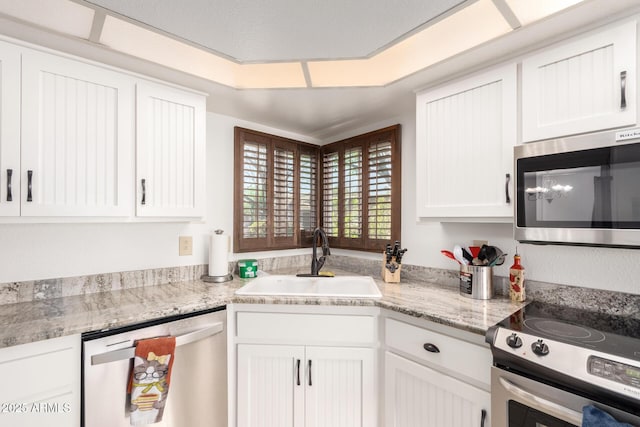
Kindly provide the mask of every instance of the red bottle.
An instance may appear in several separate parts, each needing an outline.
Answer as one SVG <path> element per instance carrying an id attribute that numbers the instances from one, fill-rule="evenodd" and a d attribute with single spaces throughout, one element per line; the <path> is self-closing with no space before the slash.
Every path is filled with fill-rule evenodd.
<path id="1" fill-rule="evenodd" d="M 510 285 L 510 289 L 509 294 L 512 301 L 517 302 L 522 302 L 526 299 L 525 292 L 524 275 L 525 269 L 520 263 L 520 257 L 517 252 L 514 256 L 514 264 L 510 268 L 509 275 Z"/>

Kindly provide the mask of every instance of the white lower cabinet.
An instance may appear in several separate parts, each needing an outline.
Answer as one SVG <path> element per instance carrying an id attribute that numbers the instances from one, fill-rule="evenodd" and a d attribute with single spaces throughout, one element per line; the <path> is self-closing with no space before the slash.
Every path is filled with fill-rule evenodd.
<path id="1" fill-rule="evenodd" d="M 472 427 L 489 426 L 488 413 L 490 406 L 490 393 L 400 356 L 386 351 L 385 364 L 385 390 L 386 426 L 405 427 Z"/>
<path id="2" fill-rule="evenodd" d="M 238 426 L 285 427 L 291 427 L 304 424 L 304 388 L 299 370 L 303 369 L 304 353 L 304 347 L 288 346 L 253 345 L 238 345 L 237 352 L 238 363 L 237 386 L 237 397 L 238 401 L 237 414 Z"/>
<path id="3" fill-rule="evenodd" d="M 0 349 L 0 376 L 4 385 L 0 388 L 0 425 L 16 427 L 80 427 L 80 339 L 79 334 Z"/>
<path id="4" fill-rule="evenodd" d="M 372 405 L 375 400 L 373 350 L 360 348 L 319 347 L 253 345 L 238 345 L 238 426 L 251 427 L 292 427 L 296 426 L 315 427 L 336 427 L 374 426 L 376 408 Z"/>
<path id="5" fill-rule="evenodd" d="M 235 425 L 232 421 L 229 426 L 246 427 L 376 427 L 378 423 L 376 345 L 377 347 L 376 318 L 370 311 L 346 315 L 347 307 L 331 308 L 324 307 L 302 308 L 305 312 L 292 313 L 300 307 L 272 307 L 274 311 L 282 310 L 286 312 L 260 312 L 259 307 L 254 310 L 243 308 L 234 312 L 235 347 L 235 359 L 229 363 L 236 365 L 235 400 Z"/>
<path id="6" fill-rule="evenodd" d="M 489 348 L 480 344 L 481 336 L 434 324 L 434 328 L 427 329 L 393 319 L 385 319 L 385 335 L 386 339 L 384 400 L 385 406 L 385 427 L 489 427 L 491 402 L 490 393 L 490 378 L 491 356 Z"/>

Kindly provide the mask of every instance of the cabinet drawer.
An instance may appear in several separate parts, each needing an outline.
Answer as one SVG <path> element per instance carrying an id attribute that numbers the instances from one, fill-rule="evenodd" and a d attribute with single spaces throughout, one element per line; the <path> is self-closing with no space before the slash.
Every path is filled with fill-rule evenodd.
<path id="1" fill-rule="evenodd" d="M 490 368 L 492 364 L 492 357 L 489 349 L 458 339 L 391 319 L 386 319 L 385 325 L 386 346 L 391 350 L 397 350 L 417 358 L 428 366 L 436 368 L 440 367 L 464 376 L 474 379 L 486 384 L 490 384 Z M 430 344 L 436 347 L 440 352 L 430 352 L 425 349 L 425 344 Z"/>
<path id="2" fill-rule="evenodd" d="M 270 313 L 238 312 L 237 317 L 237 337 L 242 339 L 296 342 L 303 341 L 308 344 L 320 342 L 359 344 L 373 344 L 376 340 L 375 318 L 371 316 L 336 315 L 318 314 L 292 314 Z"/>
<path id="3" fill-rule="evenodd" d="M 34 402 L 60 402 L 69 405 L 69 410 L 77 411 L 75 396 L 79 396 L 80 380 L 80 340 L 78 335 L 56 338 L 7 348 L 0 350 L 0 374 L 6 387 L 0 388 L 0 402 L 20 403 L 30 405 Z"/>

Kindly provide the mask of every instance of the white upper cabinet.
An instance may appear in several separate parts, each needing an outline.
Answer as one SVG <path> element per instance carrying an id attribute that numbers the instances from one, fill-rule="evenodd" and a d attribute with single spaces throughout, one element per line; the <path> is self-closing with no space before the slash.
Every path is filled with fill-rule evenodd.
<path id="1" fill-rule="evenodd" d="M 133 132 L 133 99 L 134 81 L 131 77 L 90 64 L 39 52 L 25 50 L 22 56 L 22 99 L 21 216 L 128 216 L 132 207 Z"/>
<path id="2" fill-rule="evenodd" d="M 636 124 L 636 95 L 637 91 L 636 60 L 636 21 L 634 20 L 569 40 L 546 49 L 524 59 L 522 63 L 522 133 L 524 142 L 613 128 Z"/>
<path id="3" fill-rule="evenodd" d="M 137 84 L 137 180 L 136 215 L 141 216 L 168 217 L 200 217 L 204 215 L 205 189 L 205 128 L 206 98 L 202 95 L 148 82 Z"/>
<path id="4" fill-rule="evenodd" d="M 20 52 L 18 48 L 6 43 L 0 42 L 0 216 L 18 216 L 20 212 Z"/>
<path id="5" fill-rule="evenodd" d="M 417 217 L 448 218 L 512 218 L 512 207 L 513 147 L 516 142 L 516 105 L 517 99 L 516 64 L 509 64 L 417 95 L 416 141 Z"/>

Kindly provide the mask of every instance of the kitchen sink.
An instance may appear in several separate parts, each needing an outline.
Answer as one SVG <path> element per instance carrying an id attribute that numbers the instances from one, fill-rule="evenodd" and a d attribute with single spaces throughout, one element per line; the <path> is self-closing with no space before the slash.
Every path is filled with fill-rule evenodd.
<path id="1" fill-rule="evenodd" d="M 291 275 L 269 275 L 256 278 L 235 292 L 236 295 L 264 295 L 297 296 L 326 296 L 360 298 L 378 298 L 382 296 L 377 286 L 372 278 L 368 276 L 310 277 L 299 277 Z"/>

